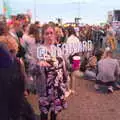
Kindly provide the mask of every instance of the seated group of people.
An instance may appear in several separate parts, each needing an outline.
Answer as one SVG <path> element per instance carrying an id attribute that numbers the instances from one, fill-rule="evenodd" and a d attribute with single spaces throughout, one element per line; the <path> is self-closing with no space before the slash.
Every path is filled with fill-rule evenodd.
<path id="1" fill-rule="evenodd" d="M 84 73 L 84 75 L 85 79 L 90 80 L 96 81 L 95 82 L 95 86 L 94 86 L 97 91 L 104 93 L 110 93 L 114 91 L 115 90 L 120 89 L 120 67 L 119 62 L 118 60 L 113 58 L 113 52 L 109 49 L 104 50 L 106 51 L 99 50 L 93 55 L 87 59 L 86 59 L 82 62 L 80 70 L 81 69 Z"/>

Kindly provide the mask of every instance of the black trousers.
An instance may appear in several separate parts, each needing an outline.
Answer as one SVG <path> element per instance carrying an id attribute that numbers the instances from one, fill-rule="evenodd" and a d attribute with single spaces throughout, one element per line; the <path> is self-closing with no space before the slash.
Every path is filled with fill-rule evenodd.
<path id="1" fill-rule="evenodd" d="M 96 80 L 96 84 L 109 86 L 114 86 L 115 84 L 115 82 L 114 81 L 110 82 L 103 82 L 99 80 Z"/>
<path id="2" fill-rule="evenodd" d="M 48 114 L 43 113 L 42 112 L 40 116 L 41 120 L 48 120 Z M 58 115 L 54 113 L 56 112 L 51 112 L 50 116 L 50 120 L 56 120 L 57 116 Z"/>
<path id="3" fill-rule="evenodd" d="M 11 107 L 11 112 L 9 118 L 9 120 L 35 120 L 35 115 L 33 110 L 31 106 L 28 102 L 26 98 L 24 97 L 23 97 L 19 104 L 20 105 L 16 104 L 14 105 L 15 104 L 10 104 L 13 106 L 9 106 Z"/>

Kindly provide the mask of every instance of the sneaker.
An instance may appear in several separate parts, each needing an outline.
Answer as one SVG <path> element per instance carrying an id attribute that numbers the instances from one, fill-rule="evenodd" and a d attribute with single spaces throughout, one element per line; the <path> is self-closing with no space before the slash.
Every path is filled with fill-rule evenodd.
<path id="1" fill-rule="evenodd" d="M 114 87 L 110 86 L 109 85 L 108 90 L 111 94 L 112 93 L 114 92 L 113 88 Z"/>
<path id="2" fill-rule="evenodd" d="M 71 92 L 71 90 L 65 92 L 65 96 L 66 98 L 70 96 Z"/>
<path id="3" fill-rule="evenodd" d="M 118 84 L 116 84 L 116 88 L 120 89 L 120 85 Z"/>
<path id="4" fill-rule="evenodd" d="M 94 87 L 97 91 L 98 90 L 100 89 L 100 86 L 97 84 L 95 84 Z"/>

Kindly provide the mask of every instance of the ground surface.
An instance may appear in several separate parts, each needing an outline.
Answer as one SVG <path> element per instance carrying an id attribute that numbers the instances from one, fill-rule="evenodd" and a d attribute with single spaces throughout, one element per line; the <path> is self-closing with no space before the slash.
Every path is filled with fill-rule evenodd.
<path id="1" fill-rule="evenodd" d="M 112 94 L 102 94 L 96 93 L 93 87 L 94 83 L 93 82 L 80 79 L 78 79 L 77 92 L 77 94 L 73 95 L 70 96 L 67 101 L 68 101 L 68 108 L 59 114 L 58 120 L 120 120 L 120 91 L 116 91 Z M 32 102 L 33 105 L 35 109 L 37 114 L 39 115 L 39 110 L 37 106 L 37 97 L 33 96 L 31 96 L 29 101 Z"/>
<path id="2" fill-rule="evenodd" d="M 116 91 L 112 94 L 107 94 L 109 95 L 96 93 L 94 89 L 93 88 L 94 83 L 90 81 L 83 80 L 79 80 L 79 86 L 77 88 L 77 95 L 70 96 L 68 99 L 68 109 L 62 112 L 59 117 L 60 119 L 58 120 L 120 120 L 120 91 Z"/>
<path id="3" fill-rule="evenodd" d="M 96 93 L 93 86 L 94 86 L 94 82 L 85 80 L 78 78 L 77 79 L 77 84 L 76 88 L 77 94 L 73 95 L 72 95 L 67 99 L 68 103 L 68 108 L 60 113 L 58 117 L 58 120 L 120 120 L 120 91 L 115 91 L 114 93 L 110 94 L 102 94 Z M 35 96 L 29 96 L 29 101 L 32 105 L 34 108 L 37 115 L 39 115 L 39 109 L 37 103 L 37 97 Z M 117 56 L 119 60 L 120 56 Z"/>

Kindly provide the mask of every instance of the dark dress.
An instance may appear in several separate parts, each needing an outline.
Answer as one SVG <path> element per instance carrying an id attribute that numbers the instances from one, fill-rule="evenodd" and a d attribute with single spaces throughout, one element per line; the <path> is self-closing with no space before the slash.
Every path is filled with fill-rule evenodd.
<path id="1" fill-rule="evenodd" d="M 10 69 L 10 67 L 12 63 L 12 61 L 9 51 L 6 46 L 5 44 L 1 43 L 0 44 L 0 120 L 8 120 L 8 115 L 9 117 L 8 113 L 9 115 L 8 108 L 8 101 L 7 97 L 8 99 L 8 95 L 7 92 L 8 94 L 7 88 L 8 90 L 7 82 L 9 81 L 10 73 L 9 75 Z"/>
<path id="2" fill-rule="evenodd" d="M 28 112 L 30 113 L 29 117 L 32 113 L 33 112 L 29 112 L 31 110 L 27 107 L 27 109 L 23 110 L 25 107 L 25 106 L 28 106 L 28 103 L 25 102 L 24 93 L 24 77 L 22 73 L 20 68 L 20 64 L 19 59 L 15 58 L 12 57 L 11 54 L 7 48 L 6 44 L 0 43 L 0 76 L 0 120 L 19 120 L 22 114 L 20 113 L 23 111 L 25 111 L 24 114 L 24 120 L 34 120 L 34 117 L 33 117 L 29 119 L 26 118 L 26 112 Z M 23 106 L 24 105 L 24 108 Z M 30 106 L 29 107 L 30 109 Z"/>

